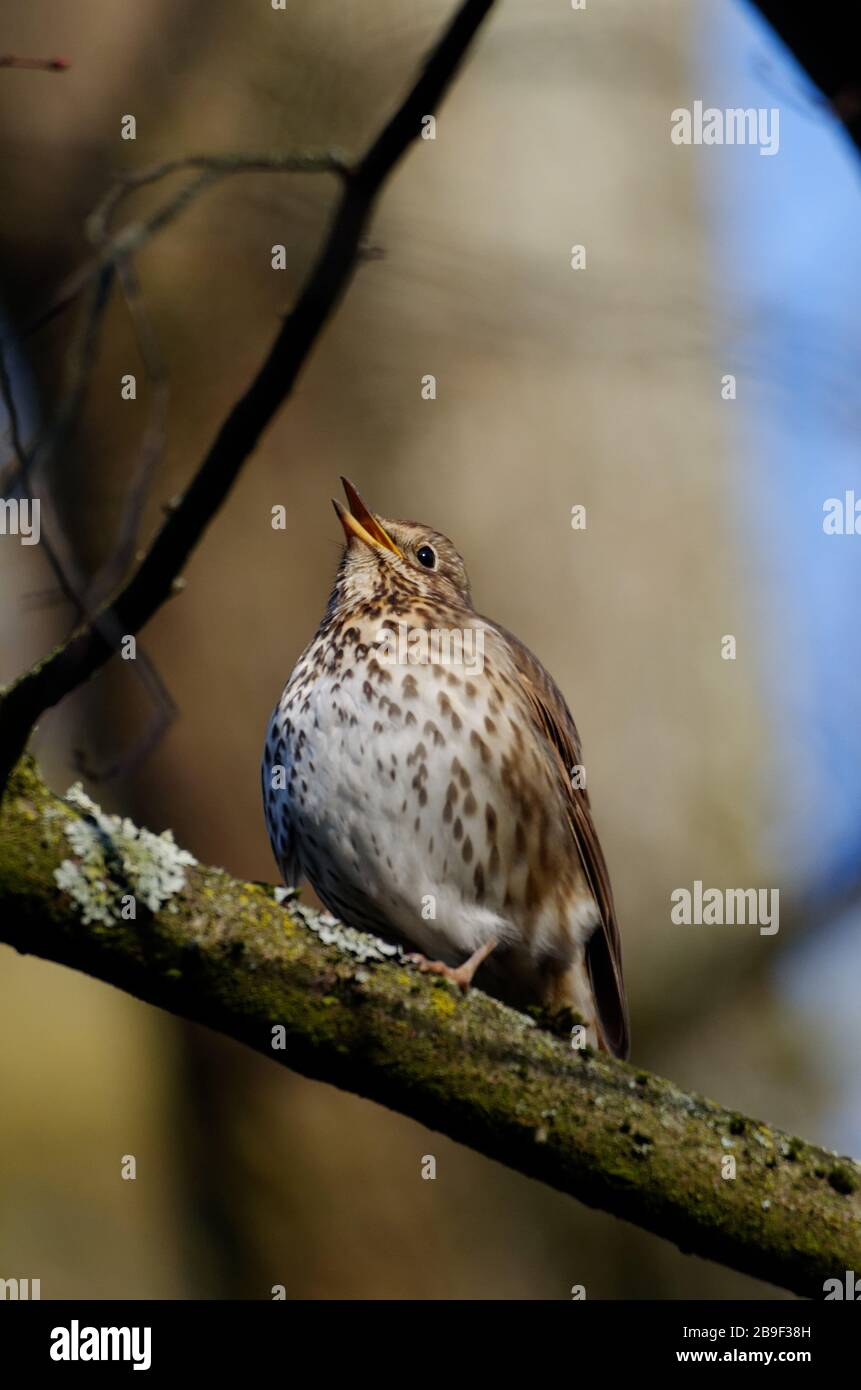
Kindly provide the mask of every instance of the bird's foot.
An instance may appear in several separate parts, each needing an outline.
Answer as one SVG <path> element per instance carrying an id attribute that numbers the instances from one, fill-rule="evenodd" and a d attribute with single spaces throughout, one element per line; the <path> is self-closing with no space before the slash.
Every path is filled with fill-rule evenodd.
<path id="1" fill-rule="evenodd" d="M 456 967 L 452 967 L 439 960 L 430 960 L 421 953 L 413 953 L 405 957 L 407 962 L 417 965 L 421 973 L 431 973 L 441 975 L 456 984 L 464 994 L 468 992 L 477 969 L 498 943 L 495 938 L 479 948 L 467 961 Z"/>
<path id="2" fill-rule="evenodd" d="M 440 975 L 450 980 L 458 985 L 465 994 L 468 990 L 472 977 L 467 978 L 464 965 L 453 967 L 439 960 L 431 960 L 420 953 L 411 953 L 404 958 L 407 962 L 417 966 L 421 973 L 430 973 Z"/>

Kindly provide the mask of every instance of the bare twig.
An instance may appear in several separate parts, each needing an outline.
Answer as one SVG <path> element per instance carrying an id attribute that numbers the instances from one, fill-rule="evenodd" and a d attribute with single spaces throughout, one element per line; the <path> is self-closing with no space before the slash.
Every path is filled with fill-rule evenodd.
<path id="1" fill-rule="evenodd" d="M 104 782 L 120 776 L 128 776 L 143 763 L 159 742 L 175 718 L 178 708 L 154 664 L 142 649 L 137 652 L 133 666 L 134 672 L 149 695 L 153 706 L 153 712 L 142 734 L 137 737 L 129 750 L 106 766 L 95 767 L 83 749 L 77 748 L 74 752 L 74 764 L 79 773 L 91 782 Z"/>
<path id="2" fill-rule="evenodd" d="M 114 283 L 115 268 L 113 264 L 107 263 L 100 267 L 98 275 L 89 289 L 84 312 L 72 340 L 66 361 L 66 378 L 60 404 L 46 437 L 36 446 L 35 457 L 44 468 L 65 442 L 82 406 L 95 362 L 100 329 Z"/>
<path id="3" fill-rule="evenodd" d="M 346 177 L 348 172 L 344 157 L 334 152 L 282 154 L 248 153 L 193 155 L 166 161 L 143 170 L 120 173 L 88 220 L 87 229 L 92 241 L 100 247 L 98 255 L 68 276 L 49 304 L 27 327 L 26 335 L 35 332 L 68 307 L 104 263 L 135 253 L 177 219 L 199 196 L 225 177 L 240 173 L 328 173 Z M 200 171 L 197 178 L 191 180 L 145 218 L 127 224 L 111 238 L 106 234 L 110 220 L 129 195 L 143 187 L 186 169 Z"/>
<path id="4" fill-rule="evenodd" d="M 117 267 L 138 333 L 145 362 L 156 378 L 154 413 L 135 484 L 132 488 L 116 554 L 92 584 L 88 585 L 77 566 L 47 493 L 39 502 L 48 516 L 43 518 L 40 538 L 62 597 L 71 604 L 80 620 L 87 621 L 109 591 L 110 571 L 122 564 L 122 574 L 132 555 L 139 516 L 148 481 L 160 453 L 160 435 L 164 429 L 166 379 L 153 334 L 138 299 L 137 283 L 130 265 Z M 50 434 L 38 450 L 40 466 L 44 468 L 63 443 L 80 408 L 95 356 L 98 334 L 112 282 L 113 267 L 104 266 L 89 295 L 82 322 L 70 348 L 68 378 L 64 399 Z M 138 766 L 172 721 L 176 707 L 156 669 L 143 650 L 137 653 L 132 669 L 155 705 L 153 718 L 129 755 L 99 773 L 77 752 L 75 760 L 78 768 L 94 782 Z M 18 468 L 17 484 L 33 495 L 32 460 L 23 446 L 14 391 L 4 358 L 0 351 L 0 388 L 10 424 L 10 435 Z M 110 610 L 103 610 L 91 619 L 115 651 L 125 636 Z"/>
<path id="5" fill-rule="evenodd" d="M 122 289 L 151 388 L 151 408 L 140 457 L 128 494 L 115 548 L 97 574 L 87 583 L 74 571 L 70 550 L 54 513 L 42 533 L 61 596 L 73 604 L 79 621 L 88 622 L 127 574 L 135 555 L 140 524 L 152 481 L 166 446 L 169 384 L 153 326 L 147 314 L 131 255 L 167 226 L 207 188 L 226 175 L 238 172 L 343 172 L 344 164 L 338 154 L 293 154 L 224 154 L 188 156 L 120 175 L 87 220 L 86 230 L 98 256 L 65 284 L 57 302 L 61 308 L 70 305 L 82 289 L 90 289 L 80 325 L 69 352 L 66 389 L 50 433 L 38 448 L 40 464 L 45 473 L 78 415 L 94 361 L 100 326 L 115 275 Z M 133 668 L 156 704 L 153 719 L 129 756 L 114 763 L 109 773 L 99 775 L 78 753 L 77 766 L 95 781 L 136 766 L 169 725 L 176 711 L 166 687 L 143 652 Z M 199 175 L 146 219 L 129 225 L 113 238 L 109 235 L 110 222 L 121 204 L 134 191 L 184 169 L 200 170 Z M 16 463 L 4 481 L 20 484 L 24 470 L 23 450 L 16 448 Z M 116 647 L 124 635 L 103 616 L 95 620 Z M 48 533 L 56 534 L 67 557 L 62 563 Z M 17 436 L 17 414 L 8 391 L 13 435 Z"/>
<path id="6" fill-rule="evenodd" d="M 170 392 L 167 372 L 154 329 L 145 307 L 136 271 L 129 258 L 124 258 L 117 266 L 118 277 L 133 326 L 151 391 L 150 411 L 142 442 L 138 464 L 128 492 L 113 552 L 87 587 L 87 601 L 91 611 L 102 605 L 125 577 L 134 559 L 140 526 L 151 485 L 166 448 Z"/>
<path id="7" fill-rule="evenodd" d="M 14 457 L 19 467 L 26 468 L 28 461 L 20 430 L 20 424 L 16 401 L 10 374 L 7 367 L 2 343 L 0 343 L 0 391 L 8 418 L 10 439 L 12 445 Z"/>
<path id="8" fill-rule="evenodd" d="M 48 59 L 20 57 L 12 54 L 0 54 L 0 69 L 5 68 L 59 72 L 68 70 L 71 65 L 67 59 L 58 57 Z"/>
<path id="9" fill-rule="evenodd" d="M 8 370 L 3 349 L 0 344 L 0 391 L 9 423 L 9 430 L 13 453 L 12 466 L 3 474 L 2 491 L 21 490 L 24 495 L 33 496 L 32 456 L 25 448 L 21 434 L 18 410 L 11 375 Z M 41 524 L 40 540 L 50 567 L 64 598 L 74 603 L 79 614 L 83 616 L 84 606 L 77 596 L 75 586 L 69 575 L 67 566 L 61 559 L 51 538 L 50 528 Z"/>
<path id="10" fill-rule="evenodd" d="M 464 0 L 410 91 L 356 167 L 348 175 L 328 235 L 293 310 L 284 321 L 254 381 L 231 410 L 176 509 L 169 514 L 137 570 L 106 611 L 124 634 L 136 634 L 173 592 L 174 585 L 191 552 L 226 497 L 264 430 L 290 395 L 297 378 L 324 325 L 342 297 L 356 269 L 360 247 L 375 203 L 384 183 L 411 143 L 419 137 L 423 116 L 437 108 L 494 0 Z M 38 717 L 99 670 L 113 653 L 99 620 L 83 624 L 70 640 L 9 687 L 0 703 L 0 789 L 19 758 Z"/>

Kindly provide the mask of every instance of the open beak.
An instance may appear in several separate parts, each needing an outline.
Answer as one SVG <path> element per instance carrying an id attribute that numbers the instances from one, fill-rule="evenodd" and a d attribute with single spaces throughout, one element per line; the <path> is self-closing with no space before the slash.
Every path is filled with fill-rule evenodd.
<path id="1" fill-rule="evenodd" d="M 332 499 L 334 507 L 341 523 L 348 541 L 354 536 L 369 546 L 383 548 L 403 558 L 403 553 L 393 541 L 375 516 L 370 511 L 353 485 L 346 478 L 340 477 L 350 508 L 349 512 L 337 499 Z"/>

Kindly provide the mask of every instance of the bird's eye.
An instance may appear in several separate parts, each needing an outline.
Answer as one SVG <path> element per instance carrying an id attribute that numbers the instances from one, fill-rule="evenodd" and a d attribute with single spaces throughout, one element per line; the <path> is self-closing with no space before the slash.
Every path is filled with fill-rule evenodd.
<path id="1" fill-rule="evenodd" d="M 429 569 L 434 569 L 436 566 L 436 555 L 433 549 L 427 545 L 422 545 L 417 552 L 417 558 L 420 564 Z"/>

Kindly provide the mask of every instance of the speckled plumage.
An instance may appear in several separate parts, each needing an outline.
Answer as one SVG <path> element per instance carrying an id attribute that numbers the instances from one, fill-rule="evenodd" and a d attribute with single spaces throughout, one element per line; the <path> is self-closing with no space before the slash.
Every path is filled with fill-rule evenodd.
<path id="1" fill-rule="evenodd" d="M 592 823 L 587 792 L 572 785 L 571 768 L 582 763 L 577 731 L 562 696 L 537 659 L 511 634 L 474 611 L 464 564 L 448 539 L 423 525 L 374 518 L 347 484 L 353 508 L 369 530 L 341 512 L 348 540 L 320 629 L 297 663 L 270 720 L 262 762 L 264 809 L 274 853 L 288 885 L 307 878 L 328 909 L 346 922 L 457 966 L 485 943 L 499 942 L 477 970 L 480 987 L 514 1005 L 570 1006 L 588 1024 L 592 1042 L 627 1056 L 628 1032 L 618 933 L 606 865 Z M 434 659 L 397 665 L 386 645 L 403 631 L 462 633 L 465 652 L 483 644 L 483 661 L 452 663 Z M 431 551 L 435 569 L 425 569 L 415 557 Z"/>

